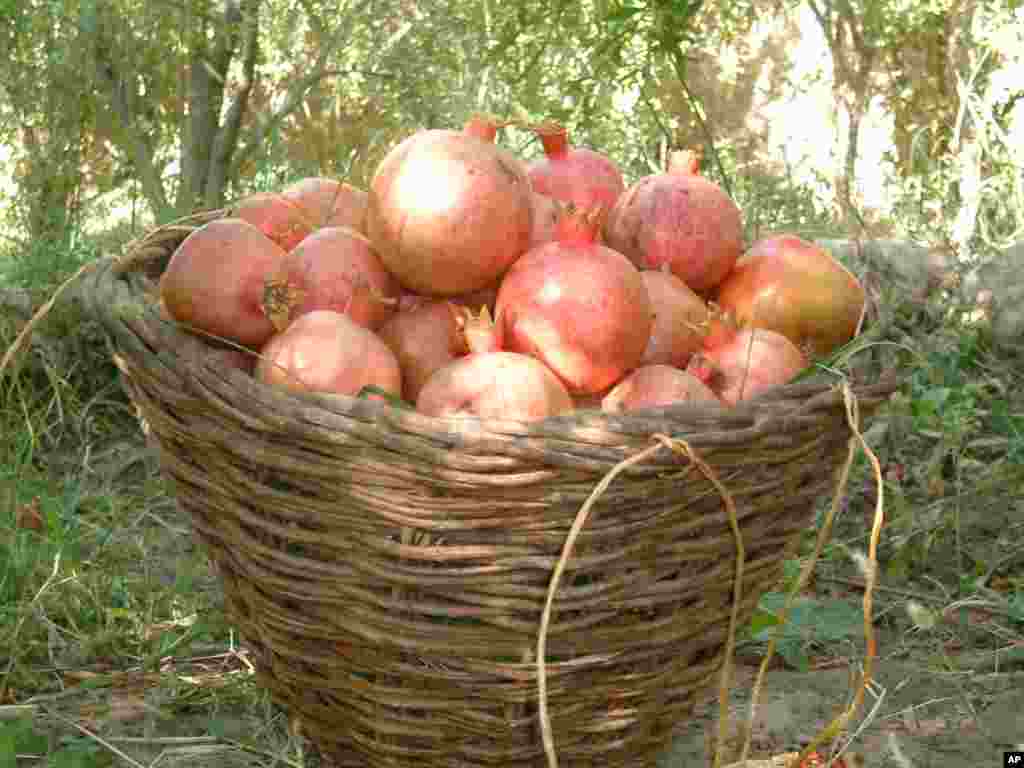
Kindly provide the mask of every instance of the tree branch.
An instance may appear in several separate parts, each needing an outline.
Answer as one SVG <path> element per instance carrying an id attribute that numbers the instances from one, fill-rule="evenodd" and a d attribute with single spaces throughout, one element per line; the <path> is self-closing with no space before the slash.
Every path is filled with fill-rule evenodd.
<path id="1" fill-rule="evenodd" d="M 670 50 L 670 56 L 675 72 L 685 96 L 707 140 L 710 153 L 721 176 L 724 189 L 729 196 L 734 197 L 730 178 L 726 173 L 717 149 L 712 132 L 703 117 L 696 99 L 688 87 L 685 77 L 685 58 L 679 46 L 675 45 Z"/>
<path id="2" fill-rule="evenodd" d="M 815 0 L 808 0 L 808 5 L 819 23 L 827 40 L 831 48 L 833 41 L 833 33 L 831 17 L 831 9 L 826 3 L 821 5 Z"/>
<path id="3" fill-rule="evenodd" d="M 253 134 L 235 154 L 232 165 L 234 173 L 251 157 L 253 153 L 263 145 L 274 129 L 302 105 L 310 89 L 326 77 L 351 73 L 352 71 L 324 69 L 308 75 L 290 88 L 287 96 L 282 106 L 268 117 L 254 130 Z"/>
<path id="4" fill-rule="evenodd" d="M 343 72 L 327 68 L 327 59 L 341 41 L 349 35 L 355 20 L 370 0 L 363 0 L 346 12 L 344 22 L 339 24 L 330 37 L 320 48 L 311 74 L 299 80 L 289 90 L 283 105 L 253 130 L 244 144 L 234 154 L 234 158 L 229 167 L 233 178 L 253 153 L 263 145 L 272 131 L 302 104 L 311 88 L 326 77 Z M 320 19 L 315 14 L 308 0 L 304 0 L 303 4 L 310 19 L 311 25 L 322 31 L 324 29 Z M 388 75 L 373 73 L 378 76 Z"/>
<path id="5" fill-rule="evenodd" d="M 212 90 L 218 86 L 212 80 L 211 73 L 204 64 L 204 47 L 201 41 L 206 35 L 200 35 L 197 40 L 189 58 L 187 89 L 188 118 L 183 127 L 182 149 L 182 167 L 175 206 L 180 213 L 193 208 L 201 198 L 202 191 L 209 166 L 211 139 L 216 129 L 219 107 L 215 110 L 212 103 L 215 99 Z"/>
<path id="6" fill-rule="evenodd" d="M 255 67 L 259 50 L 259 0 L 246 0 L 239 21 L 244 27 L 242 82 L 229 108 L 224 122 L 217 134 L 211 155 L 209 171 L 204 189 L 203 198 L 205 205 L 210 208 L 218 207 L 223 203 L 225 187 L 232 156 L 237 146 L 240 129 L 255 79 Z M 232 40 L 237 40 L 237 31 L 231 34 Z M 232 23 L 226 12 L 225 23 Z M 228 8 L 233 6 L 229 1 Z"/>
<path id="7" fill-rule="evenodd" d="M 157 220 L 162 220 L 170 211 L 161 174 L 156 166 L 153 149 L 138 125 L 138 116 L 133 109 L 128 97 L 123 75 L 109 55 L 111 48 L 107 41 L 97 36 L 94 49 L 98 79 L 105 86 L 113 110 L 117 117 L 128 144 L 126 148 L 132 159 L 146 198 L 152 207 Z M 130 31 L 122 29 L 120 34 L 129 35 Z"/>
<path id="8" fill-rule="evenodd" d="M 856 13 L 848 0 L 837 0 L 838 12 L 840 17 L 845 23 L 849 30 L 854 47 L 857 52 L 861 54 L 865 52 L 864 34 L 860 24 L 858 24 L 858 14 Z"/>

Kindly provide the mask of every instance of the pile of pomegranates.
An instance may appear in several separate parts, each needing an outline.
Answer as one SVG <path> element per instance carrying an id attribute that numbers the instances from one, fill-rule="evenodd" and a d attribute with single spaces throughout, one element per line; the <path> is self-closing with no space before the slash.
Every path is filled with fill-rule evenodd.
<path id="1" fill-rule="evenodd" d="M 573 146 L 564 127 L 548 122 L 531 127 L 544 148 L 544 157 L 529 164 L 497 144 L 498 122 L 475 115 L 462 130 L 435 129 L 416 132 L 390 150 L 365 191 L 327 178 L 306 178 L 279 191 L 249 195 L 218 219 L 192 232 L 175 251 L 159 285 L 163 312 L 179 324 L 251 351 L 255 365 L 240 355 L 210 356 L 211 363 L 237 368 L 272 386 L 353 396 L 390 394 L 428 415 L 535 420 L 586 407 L 616 412 L 688 401 L 730 405 L 790 380 L 812 361 L 827 356 L 858 333 L 866 297 L 858 280 L 826 251 L 791 234 L 773 235 L 744 248 L 741 211 L 719 186 L 701 175 L 698 153 L 672 152 L 665 171 L 626 185 L 614 160 L 593 149 Z"/>

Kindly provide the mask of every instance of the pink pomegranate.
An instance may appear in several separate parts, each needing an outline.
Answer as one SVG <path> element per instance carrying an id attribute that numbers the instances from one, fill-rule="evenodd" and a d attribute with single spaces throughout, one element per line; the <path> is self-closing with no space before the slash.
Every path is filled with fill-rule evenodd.
<path id="1" fill-rule="evenodd" d="M 279 332 L 296 318 L 311 311 L 327 309 L 346 314 L 356 323 L 372 330 L 378 329 L 394 314 L 400 291 L 397 281 L 383 266 L 378 255 L 366 238 L 354 230 L 344 227 L 325 227 L 308 236 L 267 275 L 263 305 L 264 311 Z"/>
<path id="2" fill-rule="evenodd" d="M 555 122 L 545 122 L 534 127 L 534 131 L 540 139 L 546 156 L 531 163 L 528 168 L 529 177 L 535 191 L 560 201 L 573 204 L 579 208 L 588 209 L 601 204 L 608 211 L 626 189 L 621 173 L 615 163 L 606 156 L 591 149 L 570 146 L 567 128 Z"/>
<path id="3" fill-rule="evenodd" d="M 421 390 L 416 405 L 418 411 L 431 416 L 472 416 L 508 420 L 534 421 L 572 410 L 572 399 L 559 379 L 539 361 L 526 355 L 502 351 L 460 357 L 434 373 Z"/>
<path id="4" fill-rule="evenodd" d="M 681 280 L 667 270 L 643 270 L 641 274 L 650 298 L 654 317 L 652 331 L 641 363 L 647 365 L 662 364 L 684 369 L 692 354 L 700 349 L 703 337 L 699 326 L 707 321 L 709 313 L 706 303 Z"/>
<path id="5" fill-rule="evenodd" d="M 808 365 L 807 357 L 784 335 L 762 328 L 739 328 L 728 315 L 712 317 L 701 351 L 692 355 L 687 371 L 702 381 L 724 402 L 731 405 L 754 396 L 771 387 L 787 383 Z"/>
<path id="6" fill-rule="evenodd" d="M 669 405 L 680 402 L 705 402 L 717 404 L 721 403 L 717 395 L 696 376 L 681 369 L 665 365 L 645 365 L 631 372 L 606 395 L 601 404 L 602 409 L 609 412 L 616 412 Z"/>
<path id="7" fill-rule="evenodd" d="M 496 307 L 496 321 L 499 348 L 535 356 L 555 372 L 573 394 L 592 393 L 608 387 L 639 363 L 649 340 L 652 323 L 651 303 L 639 271 L 621 254 L 596 242 L 601 220 L 601 208 L 581 212 L 570 206 L 559 223 L 555 241 L 534 249 L 515 262 L 500 285 Z"/>
<path id="8" fill-rule="evenodd" d="M 494 283 L 529 246 L 532 230 L 533 201 L 525 169 L 517 158 L 481 136 L 481 122 L 473 120 L 464 131 L 432 130 L 418 132 L 392 149 L 379 166 L 370 185 L 366 222 L 367 233 L 386 266 L 407 290 L 430 296 L 450 296 L 482 289 Z"/>
<path id="9" fill-rule="evenodd" d="M 657 270 L 667 263 L 673 273 L 698 294 L 706 295 L 724 279 L 739 258 L 743 247 L 741 211 L 720 187 L 697 173 L 698 160 L 691 152 L 673 152 L 666 172 L 645 177 L 634 184 L 623 194 L 609 215 L 604 232 L 608 245 L 624 254 L 641 268 Z"/>

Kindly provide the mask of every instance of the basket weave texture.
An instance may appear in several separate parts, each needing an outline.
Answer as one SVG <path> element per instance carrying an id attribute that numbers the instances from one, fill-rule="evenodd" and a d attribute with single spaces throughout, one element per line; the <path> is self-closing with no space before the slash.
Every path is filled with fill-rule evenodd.
<path id="1" fill-rule="evenodd" d="M 745 622 L 814 517 L 815 501 L 830 490 L 850 436 L 842 393 L 826 380 L 782 387 L 732 409 L 683 405 L 618 415 L 587 411 L 533 423 L 435 419 L 373 400 L 278 391 L 215 361 L 217 343 L 177 328 L 156 307 L 156 282 L 173 250 L 192 230 L 220 214 L 213 211 L 152 232 L 120 258 L 107 260 L 91 273 L 82 293 L 107 333 L 130 395 L 159 450 L 162 468 L 222 579 L 228 610 L 249 645 L 260 681 L 294 717 L 328 763 L 346 768 L 489 766 L 536 768 L 547 765 L 539 722 L 535 648 L 549 583 L 573 522 L 595 485 L 618 463 L 653 445 L 652 434 L 683 439 L 712 469 L 734 499 L 746 553 L 738 620 Z M 698 700 L 714 683 L 723 663 L 738 552 L 721 494 L 693 462 L 665 447 L 619 474 L 593 505 L 559 583 L 546 636 L 546 703 L 560 766 L 651 766 Z M 852 387 L 865 418 L 896 389 L 894 377 Z"/>

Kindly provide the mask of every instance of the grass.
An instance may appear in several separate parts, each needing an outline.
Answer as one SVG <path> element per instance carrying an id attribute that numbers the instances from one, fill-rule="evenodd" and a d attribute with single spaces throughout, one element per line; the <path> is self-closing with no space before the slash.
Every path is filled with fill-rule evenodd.
<path id="1" fill-rule="evenodd" d="M 130 749 L 146 752 L 145 734 L 176 735 L 182 748 L 198 735 L 216 744 L 253 757 L 247 764 L 278 763 L 278 756 L 252 755 L 253 748 L 266 752 L 279 741 L 291 742 L 284 724 L 255 683 L 250 664 L 224 616 L 221 596 L 202 551 L 191 542 L 187 523 L 169 502 L 165 484 L 150 472 L 115 489 L 95 487 L 75 477 L 60 483 L 22 467 L 16 489 L 0 515 L 0 536 L 4 541 L 0 570 L 0 648 L 11 649 L 0 670 L 1 701 L 28 707 L 17 720 L 0 716 L 0 765 L 10 753 L 48 755 L 52 765 L 106 765 L 111 752 L 100 744 L 100 734 L 133 735 L 141 740 Z M 15 517 L 36 498 L 45 525 L 39 532 L 18 527 Z M 64 733 L 40 752 L 40 733 Z M 69 721 L 92 732 L 67 735 Z"/>
<path id="2" fill-rule="evenodd" d="M 192 540 L 187 519 L 178 510 L 150 455 L 95 327 L 71 304 L 61 304 L 42 326 L 37 345 L 0 384 L 0 616 L 0 766 L 21 765 L 21 758 L 60 767 L 122 765 L 129 758 L 147 764 L 158 757 L 184 766 L 200 756 L 234 765 L 295 765 L 301 746 L 255 680 L 252 666 L 224 614 L 222 596 L 203 551 Z M 41 282 L 38 274 L 18 273 L 39 304 L 56 279 Z M 18 324 L 0 314 L 0 348 L 11 344 Z M 58 277 L 77 267 L 77 258 L 68 258 L 55 273 Z"/>

